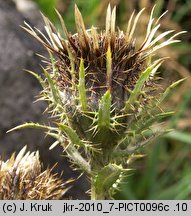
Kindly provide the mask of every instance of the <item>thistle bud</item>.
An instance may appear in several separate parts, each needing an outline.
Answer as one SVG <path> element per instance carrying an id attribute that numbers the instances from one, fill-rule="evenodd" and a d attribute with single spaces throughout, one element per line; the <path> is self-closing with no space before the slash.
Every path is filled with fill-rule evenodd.
<path id="1" fill-rule="evenodd" d="M 44 170 L 42 169 L 42 165 L 39 159 L 39 155 L 38 151 L 30 153 L 31 152 L 26 152 L 26 145 L 19 153 L 16 157 L 14 153 L 6 162 L 0 160 L 0 199 L 3 200 L 42 200 L 61 199 L 64 195 L 67 190 L 66 186 L 58 176 L 52 173 L 52 169 L 48 169 Z"/>
<path id="2" fill-rule="evenodd" d="M 40 98 L 49 102 L 47 109 L 57 122 L 54 127 L 30 123 L 19 126 L 14 129 L 18 129 L 28 127 L 33 127 L 45 129 L 50 136 L 54 137 L 57 141 L 50 147 L 52 148 L 59 144 L 63 146 L 64 150 L 73 163 L 75 164 L 92 179 L 92 199 L 102 199 L 111 198 L 113 191 L 129 170 L 129 161 L 133 158 L 137 151 L 160 135 L 166 131 L 164 130 L 153 131 L 152 127 L 155 122 L 161 121 L 168 116 L 173 114 L 173 112 L 165 112 L 160 108 L 160 104 L 168 94 L 171 89 L 177 85 L 181 80 L 167 88 L 164 92 L 158 87 L 157 78 L 157 70 L 162 63 L 164 59 L 159 59 L 153 58 L 157 51 L 163 47 L 180 41 L 174 38 L 183 32 L 176 33 L 172 30 L 161 33 L 158 32 L 160 26 L 159 22 L 163 15 L 158 19 L 153 18 L 154 6 L 151 12 L 143 42 L 139 47 L 136 43 L 135 31 L 140 17 L 144 10 L 143 8 L 136 16 L 134 12 L 130 18 L 125 31 L 116 28 L 116 8 L 109 5 L 107 9 L 105 29 L 101 30 L 96 27 L 86 28 L 79 10 L 75 5 L 75 19 L 77 34 L 71 34 L 67 29 L 63 19 L 58 12 L 65 39 L 61 34 L 47 18 L 43 16 L 45 24 L 46 35 L 37 29 L 32 28 L 26 23 L 24 29 L 31 34 L 45 46 L 50 54 L 50 58 L 46 69 L 43 69 L 45 75 L 44 79 L 35 73 L 31 72 L 40 82 L 43 88 Z"/>

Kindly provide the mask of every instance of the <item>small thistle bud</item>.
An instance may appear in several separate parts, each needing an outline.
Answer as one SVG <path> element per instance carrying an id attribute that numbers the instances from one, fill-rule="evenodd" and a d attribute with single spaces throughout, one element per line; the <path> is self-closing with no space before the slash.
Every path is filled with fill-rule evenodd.
<path id="1" fill-rule="evenodd" d="M 15 158 L 15 153 L 5 162 L 0 159 L 0 200 L 27 200 L 25 199 L 33 200 L 39 200 L 48 199 L 46 200 L 55 199 L 61 199 L 67 190 L 64 183 L 62 183 L 62 180 L 58 178 L 55 174 L 51 174 L 52 169 L 47 169 L 43 171 L 42 168 L 42 164 L 40 163 L 38 151 L 30 153 L 30 152 L 25 153 L 26 151 L 26 145 L 19 153 Z"/>
<path id="2" fill-rule="evenodd" d="M 45 79 L 30 71 L 40 82 L 43 88 L 40 98 L 49 102 L 48 109 L 52 116 L 58 120 L 54 127 L 30 123 L 19 126 L 13 129 L 19 129 L 28 127 L 45 129 L 50 136 L 54 137 L 57 141 L 50 147 L 52 148 L 59 144 L 63 146 L 64 150 L 71 161 L 81 168 L 92 180 L 92 199 L 102 199 L 111 198 L 114 190 L 128 171 L 128 161 L 133 158 L 137 151 L 148 143 L 156 139 L 156 137 L 165 132 L 165 130 L 154 131 L 152 127 L 155 122 L 160 121 L 174 112 L 165 112 L 160 108 L 160 104 L 172 88 L 180 82 L 175 83 L 163 92 L 159 91 L 156 74 L 157 70 L 162 63 L 164 59 L 157 59 L 153 60 L 157 51 L 163 47 L 180 41 L 174 38 L 183 32 L 176 33 L 172 30 L 157 34 L 160 27 L 159 21 L 164 14 L 158 19 L 153 18 L 154 8 L 152 9 L 144 40 L 138 48 L 135 42 L 135 32 L 138 21 L 144 10 L 143 8 L 136 16 L 134 12 L 130 18 L 125 31 L 116 28 L 116 8 L 111 9 L 109 4 L 107 11 L 105 28 L 104 30 L 94 27 L 87 30 L 80 12 L 75 5 L 75 20 L 77 33 L 72 35 L 67 29 L 61 16 L 57 11 L 65 38 L 63 38 L 50 21 L 44 17 L 46 35 L 36 29 L 31 28 L 27 23 L 23 28 L 31 34 L 45 46 L 50 54 L 50 60 L 48 60 L 48 67 L 44 69 Z"/>

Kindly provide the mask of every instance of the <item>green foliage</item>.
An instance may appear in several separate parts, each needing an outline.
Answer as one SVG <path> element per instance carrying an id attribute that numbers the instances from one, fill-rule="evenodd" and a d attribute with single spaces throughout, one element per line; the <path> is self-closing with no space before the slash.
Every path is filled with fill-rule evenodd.
<path id="1" fill-rule="evenodd" d="M 57 6 L 58 0 L 34 0 L 39 6 L 42 11 L 53 21 L 57 20 L 56 19 L 56 17 L 54 11 L 54 10 Z"/>
<path id="2" fill-rule="evenodd" d="M 112 196 L 113 191 L 116 191 L 116 189 L 121 181 L 121 177 L 125 174 L 123 173 L 126 173 L 130 170 L 125 170 L 121 167 L 115 164 L 109 164 L 107 165 L 97 172 L 97 175 L 95 176 L 93 184 L 94 184 L 95 190 L 95 198 L 98 199 L 103 199 L 103 195 L 103 194 L 107 194 L 104 197 L 106 198 L 104 199 L 108 199 Z M 109 197 L 108 194 L 108 190 L 109 192 Z M 101 197 L 98 196 L 101 194 Z"/>
<path id="3" fill-rule="evenodd" d="M 170 155 L 169 156 L 168 144 L 165 138 L 161 138 L 159 142 L 152 147 L 154 148 L 145 149 L 145 151 L 149 155 L 145 164 L 141 158 L 139 163 L 137 160 L 137 166 L 140 167 L 136 170 L 134 175 L 129 176 L 126 180 L 127 183 L 123 185 L 122 190 L 116 195 L 115 199 L 160 199 L 164 200 L 175 199 L 189 199 L 191 192 L 190 182 L 189 180 L 191 172 L 188 159 L 190 147 L 177 142 L 176 143 L 176 147 L 174 146 Z M 139 182 L 135 181 L 135 179 L 139 179 Z M 166 135 L 168 137 L 172 132 Z M 187 162 L 185 162 L 185 158 L 187 158 Z"/>

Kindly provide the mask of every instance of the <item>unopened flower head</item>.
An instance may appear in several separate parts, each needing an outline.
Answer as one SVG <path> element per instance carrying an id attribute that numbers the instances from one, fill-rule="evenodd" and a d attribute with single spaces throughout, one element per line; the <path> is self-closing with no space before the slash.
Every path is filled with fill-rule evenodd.
<path id="1" fill-rule="evenodd" d="M 30 153 L 30 152 L 25 153 L 26 151 L 26 145 L 19 153 L 16 158 L 14 153 L 7 161 L 0 160 L 0 199 L 7 200 L 24 200 L 28 199 L 32 200 L 33 199 L 37 200 L 48 199 L 61 199 L 67 190 L 67 189 L 61 179 L 56 175 L 52 173 L 52 169 L 47 169 L 43 171 L 42 169 L 42 165 L 39 159 L 39 155 L 38 151 Z"/>
<path id="2" fill-rule="evenodd" d="M 101 98 L 108 89 L 111 93 L 111 99 L 116 111 L 127 109 L 127 102 L 131 92 L 135 87 L 136 82 L 140 77 L 141 73 L 154 64 L 151 59 L 152 55 L 159 49 L 165 46 L 180 41 L 173 38 L 182 33 L 173 34 L 173 30 L 167 31 L 158 35 L 157 32 L 160 27 L 159 21 L 162 16 L 156 20 L 153 17 L 154 7 L 151 13 L 146 32 L 145 38 L 141 46 L 137 48 L 134 35 L 138 21 L 144 9 L 140 11 L 137 15 L 133 13 L 130 18 L 125 31 L 120 30 L 116 30 L 116 8 L 111 9 L 109 4 L 107 11 L 105 28 L 103 31 L 96 27 L 86 30 L 82 17 L 76 5 L 75 8 L 75 18 L 77 33 L 72 35 L 68 32 L 63 20 L 58 13 L 66 39 L 65 40 L 45 16 L 44 19 L 46 24 L 45 29 L 47 33 L 48 37 L 40 32 L 40 37 L 28 24 L 26 30 L 28 31 L 44 44 L 43 45 L 57 57 L 56 66 L 58 73 L 56 78 L 61 90 L 63 94 L 63 102 L 68 104 L 72 108 L 81 106 L 83 110 L 94 111 L 98 109 L 98 105 Z M 142 88 L 148 88 L 139 95 L 142 106 L 150 97 L 149 93 L 155 89 L 154 74 L 157 70 L 153 70 L 149 78 Z M 153 68 L 158 68 L 162 61 L 160 58 L 154 65 Z M 165 35 L 170 37 L 164 40 Z"/>
<path id="3" fill-rule="evenodd" d="M 159 107 L 162 102 L 176 85 L 183 80 L 175 82 L 164 90 L 159 89 L 157 81 L 157 70 L 164 59 L 158 59 L 153 57 L 160 48 L 179 41 L 175 37 L 184 32 L 175 33 L 171 30 L 162 33 L 159 31 L 161 18 L 165 13 L 161 15 L 158 19 L 153 18 L 154 7 L 151 12 L 148 24 L 145 30 L 146 34 L 141 45 L 137 45 L 135 35 L 137 24 L 144 9 L 137 14 L 133 13 L 128 21 L 127 28 L 123 31 L 116 28 L 116 8 L 111 9 L 110 4 L 107 9 L 106 18 L 105 29 L 101 30 L 95 26 L 87 30 L 77 6 L 75 6 L 75 19 L 77 34 L 72 34 L 68 31 L 60 14 L 58 12 L 65 38 L 63 38 L 59 32 L 49 20 L 44 16 L 46 34 L 26 24 L 23 28 L 35 37 L 47 48 L 50 55 L 47 68 L 43 69 L 44 73 L 44 77 L 31 72 L 40 82 L 43 89 L 40 95 L 40 100 L 44 100 L 48 102 L 47 110 L 55 120 L 53 126 L 42 125 L 35 123 L 27 123 L 16 127 L 11 130 L 14 130 L 28 127 L 45 129 L 46 133 L 57 140 L 51 145 L 51 149 L 60 144 L 71 161 L 91 178 L 91 193 L 92 199 L 111 199 L 113 191 L 123 182 L 123 178 L 129 173 L 129 163 L 141 155 L 136 155 L 139 150 L 144 146 L 154 140 L 160 135 L 167 132 L 166 128 L 154 128 L 153 125 L 157 122 L 162 122 L 166 117 L 171 116 L 174 112 L 166 112 Z"/>

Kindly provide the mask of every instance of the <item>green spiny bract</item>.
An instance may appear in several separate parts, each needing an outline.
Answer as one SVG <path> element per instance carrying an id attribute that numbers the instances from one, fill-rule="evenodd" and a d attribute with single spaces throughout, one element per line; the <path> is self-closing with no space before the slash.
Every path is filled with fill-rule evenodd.
<path id="1" fill-rule="evenodd" d="M 116 20 L 116 8 L 111 9 L 110 4 L 107 9 L 105 30 L 101 31 L 94 27 L 90 29 L 86 30 L 82 17 L 76 5 L 75 8 L 75 18 L 77 33 L 72 35 L 68 32 L 64 22 L 60 14 L 58 13 L 65 36 L 65 40 L 61 35 L 47 18 L 43 16 L 45 23 L 46 35 L 36 29 L 31 28 L 27 23 L 23 28 L 40 41 L 47 49 L 50 54 L 50 60 L 46 69 L 44 69 L 45 79 L 30 71 L 40 82 L 43 88 L 40 99 L 48 101 L 49 104 L 47 108 L 51 115 L 56 121 L 55 126 L 50 127 L 33 123 L 24 124 L 15 128 L 18 129 L 28 127 L 34 127 L 46 129 L 47 133 L 56 139 L 51 148 L 61 143 L 68 157 L 84 172 L 91 178 L 92 188 L 92 199 L 108 199 L 112 197 L 112 193 L 123 177 L 128 174 L 129 169 L 128 164 L 130 159 L 135 155 L 137 151 L 148 143 L 166 131 L 153 131 L 152 126 L 155 122 L 160 121 L 173 113 L 160 110 L 160 104 L 167 95 L 170 90 L 180 82 L 175 83 L 163 92 L 159 88 L 156 73 L 164 59 L 152 60 L 157 50 L 165 46 L 180 41 L 173 38 L 182 33 L 173 34 L 173 30 L 158 34 L 157 32 L 160 26 L 159 21 L 164 14 L 157 20 L 153 19 L 154 7 L 151 13 L 147 29 L 145 38 L 141 46 L 137 48 L 135 41 L 134 34 L 138 20 L 144 10 L 142 10 L 135 16 L 133 12 L 128 23 L 126 31 L 116 30 L 115 22 Z M 163 38 L 169 36 L 168 40 Z"/>

